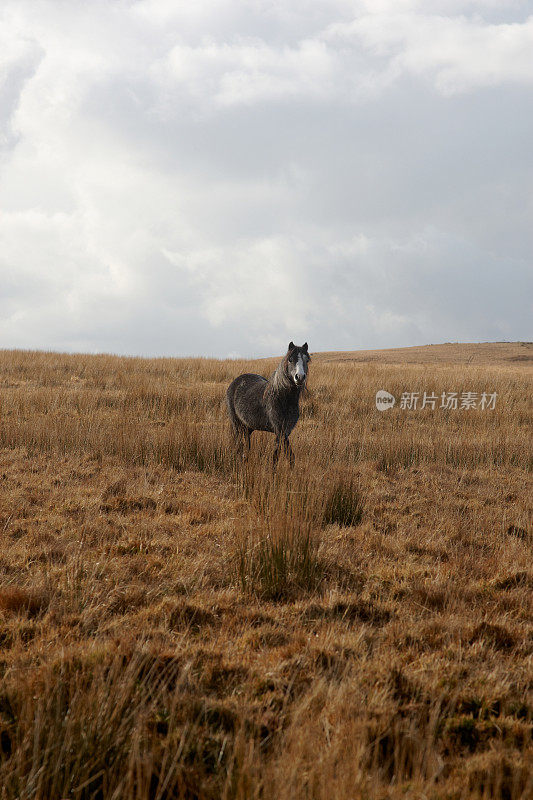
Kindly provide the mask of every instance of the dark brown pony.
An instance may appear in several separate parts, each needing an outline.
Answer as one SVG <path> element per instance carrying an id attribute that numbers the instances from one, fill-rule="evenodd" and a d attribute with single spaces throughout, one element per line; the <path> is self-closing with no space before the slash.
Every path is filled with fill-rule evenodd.
<path id="1" fill-rule="evenodd" d="M 291 465 L 295 462 L 288 438 L 299 418 L 299 399 L 306 382 L 310 358 L 307 343 L 298 348 L 291 340 L 286 354 L 269 380 L 258 374 L 241 374 L 229 386 L 226 393 L 226 401 L 236 443 L 240 452 L 244 453 L 244 445 L 249 451 L 251 434 L 255 430 L 273 432 L 277 438 L 273 459 L 276 464 L 281 448 L 288 455 Z"/>

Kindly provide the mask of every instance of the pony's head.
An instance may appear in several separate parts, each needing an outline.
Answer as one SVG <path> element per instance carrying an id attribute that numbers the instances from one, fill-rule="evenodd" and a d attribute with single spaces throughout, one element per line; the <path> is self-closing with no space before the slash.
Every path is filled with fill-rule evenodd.
<path id="1" fill-rule="evenodd" d="M 286 368 L 288 376 L 292 383 L 299 388 L 303 387 L 305 383 L 308 371 L 308 366 L 310 359 L 307 342 L 301 347 L 297 346 L 291 341 L 289 344 L 287 353 L 285 358 L 286 362 Z"/>

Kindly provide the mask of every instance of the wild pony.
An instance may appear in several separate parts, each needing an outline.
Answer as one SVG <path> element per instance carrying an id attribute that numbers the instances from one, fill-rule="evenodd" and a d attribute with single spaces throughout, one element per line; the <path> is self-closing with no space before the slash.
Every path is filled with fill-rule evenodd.
<path id="1" fill-rule="evenodd" d="M 229 386 L 226 393 L 226 401 L 235 439 L 239 452 L 244 453 L 244 445 L 249 451 L 251 434 L 255 430 L 273 432 L 276 436 L 276 445 L 273 457 L 274 464 L 277 462 L 281 448 L 288 455 L 291 466 L 294 462 L 294 456 L 288 438 L 299 418 L 299 400 L 306 381 L 310 359 L 307 342 L 300 348 L 290 341 L 287 352 L 269 380 L 260 375 L 245 373 L 237 377 Z"/>

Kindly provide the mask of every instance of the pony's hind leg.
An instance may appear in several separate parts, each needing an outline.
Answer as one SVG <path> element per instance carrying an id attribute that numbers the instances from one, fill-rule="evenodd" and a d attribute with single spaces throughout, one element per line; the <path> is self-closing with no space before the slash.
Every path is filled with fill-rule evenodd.
<path id="1" fill-rule="evenodd" d="M 234 424 L 232 427 L 234 443 L 237 456 L 244 461 L 249 453 L 251 446 L 251 430 L 244 425 Z"/>
<path id="2" fill-rule="evenodd" d="M 250 440 L 251 430 L 241 422 L 241 421 L 237 416 L 233 404 L 233 399 L 228 391 L 226 396 L 226 400 L 235 448 L 237 455 L 245 459 L 245 446 L 248 452 L 250 448 Z"/>
<path id="3" fill-rule="evenodd" d="M 242 431 L 241 448 L 241 452 L 243 463 L 249 455 L 251 448 L 251 436 L 252 430 L 247 427 L 243 427 Z"/>

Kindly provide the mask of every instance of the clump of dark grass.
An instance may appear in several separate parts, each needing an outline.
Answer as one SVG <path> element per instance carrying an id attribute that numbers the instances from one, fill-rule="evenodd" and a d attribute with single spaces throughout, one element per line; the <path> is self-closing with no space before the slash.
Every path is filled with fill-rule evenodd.
<path id="1" fill-rule="evenodd" d="M 291 469 L 286 461 L 280 461 L 276 469 L 272 469 L 270 459 L 267 464 L 260 458 L 260 454 L 253 453 L 238 476 L 238 487 L 257 515 L 256 519 L 249 517 L 243 534 L 239 539 L 236 556 L 237 570 L 237 582 L 243 591 L 265 600 L 288 600 L 319 590 L 324 578 L 324 566 L 318 555 L 322 512 L 322 495 L 305 471 Z"/>
<path id="2" fill-rule="evenodd" d="M 0 610 L 15 614 L 20 613 L 24 613 L 31 617 L 36 617 L 43 613 L 48 608 L 50 601 L 49 593 L 43 590 L 31 590 L 22 588 L 10 587 L 0 589 Z"/>
<path id="3" fill-rule="evenodd" d="M 362 492 L 353 477 L 338 476 L 327 489 L 323 513 L 323 525 L 334 524 L 349 527 L 358 525 L 362 520 L 364 504 Z"/>
<path id="4" fill-rule="evenodd" d="M 324 573 L 318 554 L 319 538 L 309 522 L 300 520 L 294 521 L 285 514 L 281 514 L 274 519 L 266 522 L 266 530 L 245 535 L 240 542 L 237 553 L 237 574 L 239 584 L 243 592 L 252 594 L 264 600 L 278 601 L 293 599 L 298 596 L 318 591 L 322 582 Z"/>

